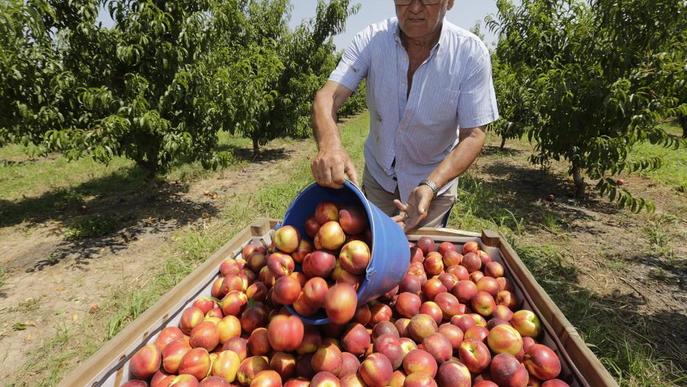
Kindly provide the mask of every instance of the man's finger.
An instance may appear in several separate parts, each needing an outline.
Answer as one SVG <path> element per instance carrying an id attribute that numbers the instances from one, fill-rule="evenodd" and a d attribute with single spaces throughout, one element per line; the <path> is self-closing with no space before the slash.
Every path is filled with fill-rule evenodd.
<path id="1" fill-rule="evenodd" d="M 346 174 L 353 183 L 357 186 L 359 186 L 358 182 L 357 173 L 355 168 L 353 164 L 349 159 L 346 164 L 345 168 L 345 172 Z"/>
<path id="2" fill-rule="evenodd" d="M 342 187 L 345 180 L 345 170 L 343 166 L 339 164 L 334 164 L 331 168 L 331 180 L 333 184 L 334 185 L 338 188 Z"/>
<path id="3" fill-rule="evenodd" d="M 394 203 L 399 210 L 403 212 L 407 212 L 408 206 L 397 199 L 394 199 L 393 203 Z"/>

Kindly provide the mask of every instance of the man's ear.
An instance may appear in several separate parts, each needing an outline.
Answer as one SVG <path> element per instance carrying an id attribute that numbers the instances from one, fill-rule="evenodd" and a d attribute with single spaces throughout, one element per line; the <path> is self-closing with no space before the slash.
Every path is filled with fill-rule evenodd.
<path id="1" fill-rule="evenodd" d="M 447 10 L 448 10 L 452 9 L 455 0 L 448 0 L 447 6 Z"/>

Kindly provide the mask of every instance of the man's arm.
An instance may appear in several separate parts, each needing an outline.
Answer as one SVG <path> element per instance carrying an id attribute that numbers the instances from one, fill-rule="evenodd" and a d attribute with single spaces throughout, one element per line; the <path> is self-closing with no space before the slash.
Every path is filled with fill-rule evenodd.
<path id="1" fill-rule="evenodd" d="M 486 126 L 481 127 L 460 129 L 460 143 L 451 152 L 432 172 L 428 177 L 437 187 L 441 187 L 462 174 L 471 166 L 479 154 L 485 142 L 486 133 Z M 428 213 L 430 205 L 435 195 L 429 186 L 424 185 L 420 185 L 413 190 L 410 194 L 407 205 L 395 199 L 395 203 L 401 213 L 393 219 L 403 224 L 405 229 L 409 230 L 414 228 L 425 219 Z"/>
<path id="2" fill-rule="evenodd" d="M 357 186 L 358 182 L 356 170 L 348 154 L 342 146 L 340 134 L 336 122 L 336 114 L 338 110 L 351 95 L 353 91 L 334 81 L 328 81 L 316 94 L 312 111 L 312 121 L 313 131 L 318 148 L 318 152 L 311 164 L 312 173 L 317 183 L 323 186 L 335 188 L 341 188 L 347 175 Z"/>

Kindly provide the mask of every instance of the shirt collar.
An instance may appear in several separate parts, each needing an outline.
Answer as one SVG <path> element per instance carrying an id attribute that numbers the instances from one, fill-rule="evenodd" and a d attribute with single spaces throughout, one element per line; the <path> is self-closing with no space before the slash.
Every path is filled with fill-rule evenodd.
<path id="1" fill-rule="evenodd" d="M 441 45 L 445 41 L 447 34 L 447 21 L 445 17 L 442 21 L 440 36 L 436 44 L 431 50 L 432 53 L 438 50 Z M 394 30 L 394 38 L 397 44 L 402 45 L 401 37 L 400 32 L 400 25 L 397 18 L 394 17 L 392 20 L 394 25 L 393 32 Z"/>

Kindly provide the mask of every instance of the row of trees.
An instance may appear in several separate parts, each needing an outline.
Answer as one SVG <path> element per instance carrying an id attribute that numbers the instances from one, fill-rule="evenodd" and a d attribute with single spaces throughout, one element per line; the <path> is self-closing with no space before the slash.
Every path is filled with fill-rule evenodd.
<path id="1" fill-rule="evenodd" d="M 89 156 L 106 163 L 117 155 L 129 158 L 151 173 L 165 171 L 176 161 L 199 161 L 206 167 L 216 167 L 224 162 L 216 151 L 219 130 L 252 138 L 254 152 L 272 138 L 289 136 L 300 137 L 309 136 L 310 101 L 338 60 L 332 37 L 343 30 L 347 17 L 358 10 L 346 0 L 319 1 L 315 17 L 290 31 L 287 24 L 291 5 L 288 0 L 154 0 L 75 0 L 67 2 L 55 0 L 5 0 L 0 3 L 0 129 L 0 143 L 21 142 L 38 144 L 46 151 L 59 151 L 71 158 Z M 98 12 L 105 7 L 116 24 L 111 29 L 97 23 Z M 361 106 L 349 106 L 352 114 Z"/>
<path id="2" fill-rule="evenodd" d="M 660 165 L 660 158 L 629 162 L 628 156 L 633 144 L 644 141 L 676 148 L 685 141 L 665 132 L 658 124 L 667 118 L 687 116 L 687 2 L 672 0 L 627 0 L 623 1 L 597 0 L 523 0 L 518 7 L 508 0 L 498 0 L 498 16 L 488 21 L 488 26 L 500 36 L 494 57 L 495 86 L 503 119 L 495 128 L 504 140 L 525 135 L 535 144 L 535 153 L 531 158 L 532 163 L 545 165 L 552 160 L 568 161 L 578 196 L 585 193 L 585 177 L 597 181 L 596 188 L 611 199 L 636 211 L 651 205 L 622 188 L 611 177 L 619 173 L 650 169 Z"/>

